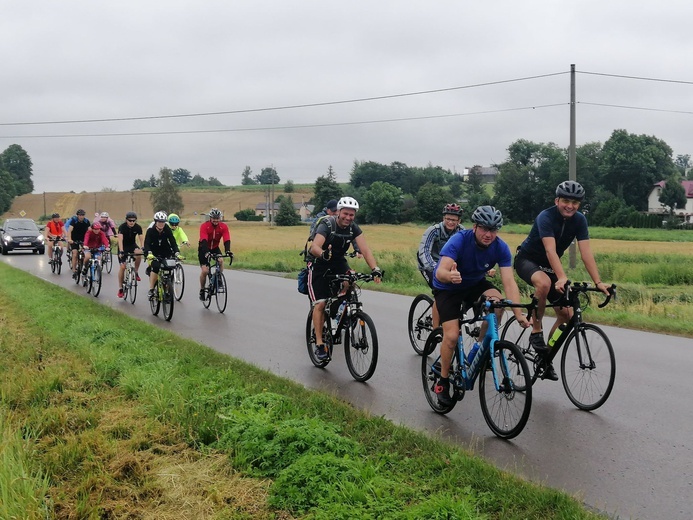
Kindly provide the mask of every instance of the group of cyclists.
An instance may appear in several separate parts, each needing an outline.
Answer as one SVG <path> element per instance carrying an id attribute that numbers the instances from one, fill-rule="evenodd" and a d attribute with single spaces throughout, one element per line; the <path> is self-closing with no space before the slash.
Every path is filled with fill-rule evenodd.
<path id="1" fill-rule="evenodd" d="M 149 276 L 149 298 L 152 299 L 160 268 L 160 263 L 163 259 L 180 257 L 180 245 L 189 245 L 188 238 L 180 224 L 180 218 L 177 214 L 158 211 L 153 215 L 153 221 L 145 232 L 139 223 L 137 214 L 132 210 L 126 213 L 124 222 L 118 228 L 107 212 L 98 213 L 93 223 L 89 221 L 83 209 L 78 209 L 75 215 L 63 222 L 59 213 L 53 213 L 46 227 L 48 239 L 56 243 L 62 252 L 60 241 L 67 242 L 70 253 L 70 265 L 73 278 L 78 278 L 78 254 L 80 247 L 84 250 L 84 266 L 93 255 L 111 248 L 111 239 L 115 238 L 117 242 L 119 267 L 118 276 L 118 298 L 123 298 L 124 294 L 123 287 L 126 257 L 133 254 L 135 261 L 136 281 L 142 281 L 139 274 L 142 258 L 146 258 L 148 266 L 145 273 Z M 228 226 L 222 220 L 222 213 L 218 208 L 212 208 L 207 215 L 209 219 L 200 226 L 200 235 L 198 249 L 198 258 L 201 269 L 200 278 L 200 300 L 205 299 L 204 286 L 206 277 L 209 270 L 209 259 L 216 255 L 221 269 L 223 269 L 223 256 L 233 258 L 230 247 L 230 234 Z M 224 251 L 222 256 L 221 248 L 222 244 Z"/>

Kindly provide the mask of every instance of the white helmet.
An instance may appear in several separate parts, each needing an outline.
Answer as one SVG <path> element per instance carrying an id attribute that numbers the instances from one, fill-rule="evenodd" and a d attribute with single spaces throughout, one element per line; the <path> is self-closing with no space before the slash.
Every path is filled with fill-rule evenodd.
<path id="1" fill-rule="evenodd" d="M 343 197 L 338 200 L 337 209 L 338 211 L 344 208 L 348 208 L 357 211 L 359 210 L 359 204 L 354 198 L 350 197 Z"/>
<path id="2" fill-rule="evenodd" d="M 107 212 L 103 212 L 100 214 L 100 218 L 109 218 L 109 213 Z"/>
<path id="3" fill-rule="evenodd" d="M 154 213 L 154 220 L 157 221 L 166 222 L 168 217 L 166 213 L 166 212 L 161 211 Z"/>

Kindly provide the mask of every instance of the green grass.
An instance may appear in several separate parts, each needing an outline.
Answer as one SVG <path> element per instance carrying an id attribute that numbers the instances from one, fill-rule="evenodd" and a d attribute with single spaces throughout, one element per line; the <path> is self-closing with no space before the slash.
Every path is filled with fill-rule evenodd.
<path id="1" fill-rule="evenodd" d="M 0 423 L 3 441 L 22 447 L 21 458 L 0 468 L 0 484 L 23 474 L 30 475 L 20 497 L 4 497 L 6 507 L 23 508 L 35 501 L 35 511 L 47 510 L 49 518 L 266 518 L 507 519 L 598 518 L 565 493 L 521 481 L 456 447 L 361 412 L 335 398 L 318 393 L 76 295 L 0 263 L 0 345 L 3 355 L 0 359 L 0 417 L 12 417 Z"/>

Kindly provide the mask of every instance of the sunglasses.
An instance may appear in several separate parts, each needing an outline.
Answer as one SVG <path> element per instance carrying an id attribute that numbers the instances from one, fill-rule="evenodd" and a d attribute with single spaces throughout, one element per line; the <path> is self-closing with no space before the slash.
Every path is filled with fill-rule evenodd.
<path id="1" fill-rule="evenodd" d="M 168 224 L 172 227 L 176 227 L 180 224 L 176 223 L 170 223 Z"/>
<path id="2" fill-rule="evenodd" d="M 136 222 L 136 219 L 127 219 L 127 222 L 132 222 L 132 223 Z"/>

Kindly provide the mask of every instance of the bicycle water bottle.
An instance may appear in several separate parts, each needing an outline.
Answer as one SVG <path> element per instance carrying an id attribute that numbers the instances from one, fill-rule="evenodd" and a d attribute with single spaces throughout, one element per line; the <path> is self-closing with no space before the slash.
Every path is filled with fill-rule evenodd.
<path id="1" fill-rule="evenodd" d="M 342 301 L 340 305 L 336 314 L 335 322 L 338 323 L 341 321 L 342 315 L 345 309 L 346 305 L 346 301 Z"/>
<path id="2" fill-rule="evenodd" d="M 550 338 L 548 342 L 548 347 L 552 348 L 562 335 L 565 330 L 568 326 L 565 324 L 561 324 L 554 332 Z"/>
<path id="3" fill-rule="evenodd" d="M 467 364 L 470 365 L 474 359 L 478 350 L 480 346 L 478 342 L 474 342 L 474 343 L 467 357 Z"/>

